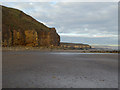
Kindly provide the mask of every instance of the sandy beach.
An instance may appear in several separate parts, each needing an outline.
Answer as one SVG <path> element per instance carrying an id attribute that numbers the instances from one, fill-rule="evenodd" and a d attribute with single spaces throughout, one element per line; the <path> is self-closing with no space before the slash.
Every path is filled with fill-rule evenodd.
<path id="1" fill-rule="evenodd" d="M 110 53 L 104 54 L 106 53 L 84 53 L 74 52 L 70 52 L 44 51 L 3 51 L 3 84 L 3 88 L 117 88 L 118 86 L 118 54 Z"/>

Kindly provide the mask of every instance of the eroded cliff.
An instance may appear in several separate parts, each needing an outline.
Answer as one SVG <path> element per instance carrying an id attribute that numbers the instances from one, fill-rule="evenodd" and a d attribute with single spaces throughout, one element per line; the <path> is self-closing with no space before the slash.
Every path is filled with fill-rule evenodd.
<path id="1" fill-rule="evenodd" d="M 14 46 L 48 46 L 46 47 L 53 46 L 59 46 L 60 44 L 60 37 L 57 33 L 55 28 L 50 28 L 39 22 L 30 16 L 19 10 L 15 9 L 2 6 L 2 45 L 5 46 L 9 46 L 7 47 Z"/>

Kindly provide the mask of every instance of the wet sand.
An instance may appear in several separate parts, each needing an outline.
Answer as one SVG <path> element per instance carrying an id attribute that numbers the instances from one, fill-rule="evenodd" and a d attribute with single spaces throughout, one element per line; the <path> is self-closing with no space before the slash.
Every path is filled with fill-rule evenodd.
<path id="1" fill-rule="evenodd" d="M 46 52 L 36 51 L 4 51 L 3 54 L 3 88 L 117 88 L 118 86 L 118 59 L 117 54 L 101 54 L 84 53 L 66 52 L 50 52 L 44 51 Z"/>

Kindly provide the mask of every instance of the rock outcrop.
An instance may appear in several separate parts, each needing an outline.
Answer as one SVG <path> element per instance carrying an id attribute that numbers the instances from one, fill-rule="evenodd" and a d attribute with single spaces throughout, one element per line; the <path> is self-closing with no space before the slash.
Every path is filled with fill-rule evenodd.
<path id="1" fill-rule="evenodd" d="M 77 49 L 81 50 L 86 49 L 90 49 L 92 47 L 90 45 L 86 44 L 82 44 L 78 43 L 80 44 L 76 43 L 61 43 L 60 46 L 61 48 L 66 49 Z"/>
<path id="2" fill-rule="evenodd" d="M 60 44 L 60 37 L 57 33 L 55 28 L 50 28 L 39 22 L 30 16 L 19 10 L 2 6 L 2 45 L 6 47 L 6 46 L 10 47 L 11 46 L 34 46 L 32 47 L 37 46 L 48 46 L 46 47 L 53 46 L 59 46 Z"/>

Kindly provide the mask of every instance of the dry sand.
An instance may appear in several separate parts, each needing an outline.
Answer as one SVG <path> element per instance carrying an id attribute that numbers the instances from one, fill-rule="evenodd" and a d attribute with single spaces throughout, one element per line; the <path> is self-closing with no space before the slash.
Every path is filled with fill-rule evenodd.
<path id="1" fill-rule="evenodd" d="M 85 53 L 65 52 L 51 52 L 31 51 L 10 51 L 8 52 L 4 51 L 3 54 L 3 88 L 117 88 L 118 86 L 118 55 L 116 54 L 96 54 L 98 53 L 94 54 L 90 53 L 90 54 Z"/>

